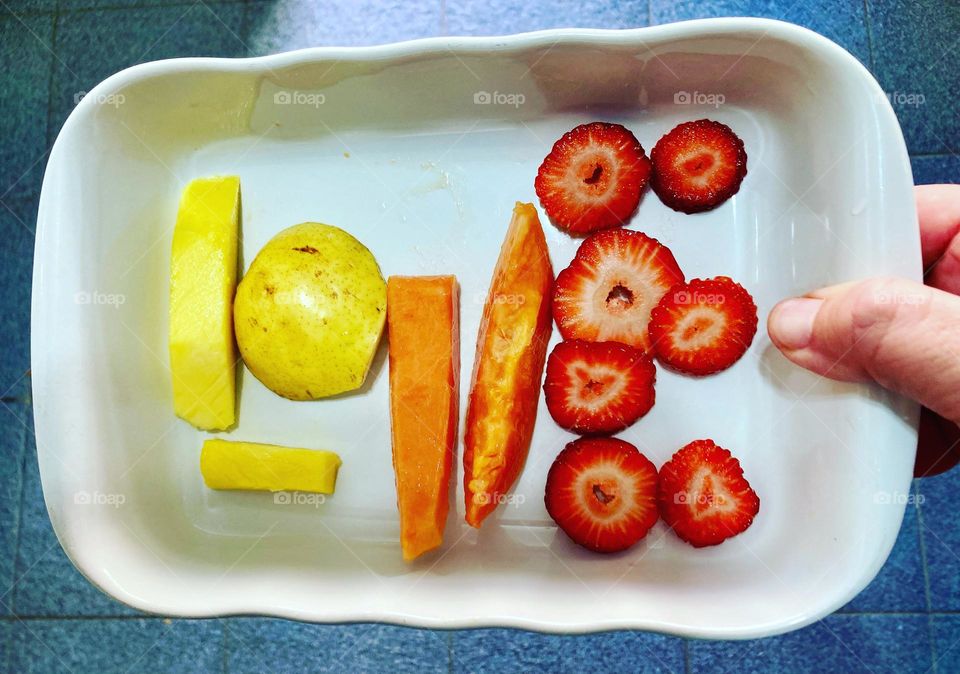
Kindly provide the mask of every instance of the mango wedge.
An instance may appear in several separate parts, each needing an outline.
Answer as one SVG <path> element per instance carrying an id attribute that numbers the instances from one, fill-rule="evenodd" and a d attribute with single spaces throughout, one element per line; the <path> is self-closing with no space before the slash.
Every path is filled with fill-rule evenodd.
<path id="1" fill-rule="evenodd" d="M 237 281 L 240 184 L 236 176 L 193 180 L 184 190 L 174 231 L 171 262 L 169 348 L 175 414 L 198 428 L 205 430 L 224 430 L 236 422 L 236 383 L 235 370 L 237 355 L 233 330 L 232 305 Z"/>
<path id="2" fill-rule="evenodd" d="M 330 494 L 334 493 L 339 468 L 343 462 L 335 452 L 284 447 L 265 444 L 238 442 L 212 439 L 204 442 L 201 454 L 200 467 L 206 485 L 211 489 L 224 490 L 297 491 Z"/>
<path id="3" fill-rule="evenodd" d="M 552 327 L 551 306 L 554 277 L 543 231 L 534 205 L 517 202 L 502 246 L 485 303 L 477 340 L 476 354 L 465 424 L 464 479 L 466 522 L 476 528 L 502 502 L 519 475 L 525 462 L 533 432 L 547 347 Z"/>

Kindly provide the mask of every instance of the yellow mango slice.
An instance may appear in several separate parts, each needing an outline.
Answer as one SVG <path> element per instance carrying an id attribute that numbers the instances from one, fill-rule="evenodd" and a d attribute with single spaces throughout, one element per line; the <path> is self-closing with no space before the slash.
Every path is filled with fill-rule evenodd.
<path id="1" fill-rule="evenodd" d="M 201 454 L 200 466 L 205 483 L 210 489 L 227 490 L 298 491 L 333 494 L 339 468 L 343 462 L 337 454 L 329 451 L 282 447 L 273 445 L 211 439 L 204 442 Z"/>
<path id="2" fill-rule="evenodd" d="M 169 347 L 175 414 L 198 428 L 206 430 L 224 430 L 236 422 L 236 363 L 238 359 L 233 330 L 232 304 L 237 282 L 239 220 L 240 216 L 240 185 L 238 177 L 217 177 L 193 180 L 183 192 L 174 233 L 171 258 Z"/>

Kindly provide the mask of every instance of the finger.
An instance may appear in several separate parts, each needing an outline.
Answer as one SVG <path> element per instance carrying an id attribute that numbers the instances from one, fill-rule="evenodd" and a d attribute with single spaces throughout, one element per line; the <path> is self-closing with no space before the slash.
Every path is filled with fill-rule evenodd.
<path id="1" fill-rule="evenodd" d="M 960 297 L 902 279 L 875 279 L 817 291 L 806 297 L 786 300 L 773 308 L 768 319 L 768 331 L 773 342 L 790 360 L 816 373 L 841 381 L 873 381 L 918 401 L 954 422 L 960 420 Z"/>
<path id="2" fill-rule="evenodd" d="M 960 185 L 928 185 L 915 187 L 915 192 L 920 229 L 923 264 L 928 284 L 949 292 L 960 293 L 960 220 Z"/>

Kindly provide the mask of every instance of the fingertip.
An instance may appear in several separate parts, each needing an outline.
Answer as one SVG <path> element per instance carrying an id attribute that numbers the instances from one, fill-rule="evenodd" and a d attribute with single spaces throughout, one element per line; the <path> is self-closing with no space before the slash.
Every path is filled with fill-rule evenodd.
<path id="1" fill-rule="evenodd" d="M 786 299 L 777 304 L 769 314 L 767 324 L 768 334 L 776 346 L 783 351 L 798 351 L 807 348 L 811 343 L 813 336 L 815 320 L 824 300 L 816 298 L 804 297 Z"/>

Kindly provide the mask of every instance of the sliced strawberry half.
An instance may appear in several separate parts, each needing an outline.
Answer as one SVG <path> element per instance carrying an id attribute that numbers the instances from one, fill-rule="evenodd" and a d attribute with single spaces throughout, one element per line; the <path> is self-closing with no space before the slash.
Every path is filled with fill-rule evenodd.
<path id="1" fill-rule="evenodd" d="M 696 547 L 716 545 L 746 530 L 759 512 L 759 498 L 745 478 L 739 461 L 726 449 L 719 447 L 710 439 L 693 441 L 679 450 L 661 467 L 658 484 L 657 499 L 660 515 L 681 539 Z"/>
<path id="2" fill-rule="evenodd" d="M 545 503 L 548 513 L 558 525 L 575 543 L 597 552 L 615 552 L 627 549 L 643 538 L 658 520 L 656 500 L 657 471 L 654 465 L 630 443 L 614 438 L 583 438 L 568 444 L 555 460 L 548 473 L 545 494 Z"/>
<path id="3" fill-rule="evenodd" d="M 664 204 L 677 211 L 693 213 L 712 209 L 736 194 L 747 171 L 747 157 L 742 140 L 725 124 L 706 119 L 679 124 L 659 140 L 651 152 L 653 171 L 651 185 Z"/>
<path id="4" fill-rule="evenodd" d="M 696 279 L 675 286 L 666 293 L 652 311 L 649 326 L 649 334 L 655 355 L 663 364 L 677 371 L 699 376 L 711 374 L 729 367 L 742 357 L 749 347 L 757 330 L 757 308 L 750 294 L 741 286 L 727 276 L 706 280 Z"/>
<path id="5" fill-rule="evenodd" d="M 562 136 L 555 144 L 540 166 L 535 181 L 535 190 L 547 214 L 556 225 L 573 234 L 582 234 L 625 224 L 636 209 L 651 172 L 651 164 L 643 148 L 631 132 L 619 124 L 594 122 L 576 127 Z"/>
<path id="6" fill-rule="evenodd" d="M 642 351 L 618 342 L 591 342 L 572 340 L 558 343 L 548 358 L 544 386 L 546 405 L 553 419 L 564 428 L 581 434 L 597 434 L 612 433 L 625 429 L 649 411 L 655 402 L 655 367 L 651 358 Z"/>
<path id="7" fill-rule="evenodd" d="M 655 239 L 631 230 L 617 229 L 597 233 L 587 238 L 580 246 L 571 264 L 559 273 L 556 280 L 553 313 L 559 329 L 565 339 L 580 339 L 590 341 L 618 341 L 651 353 L 647 327 L 652 309 L 673 285 L 683 282 L 684 276 L 670 250 Z"/>

